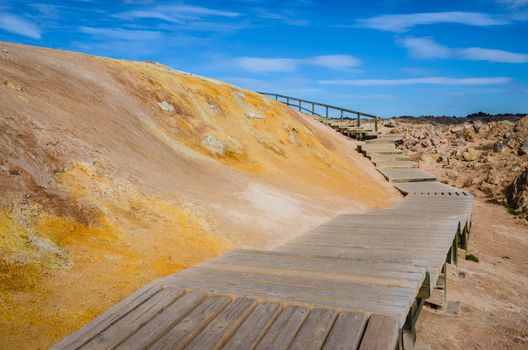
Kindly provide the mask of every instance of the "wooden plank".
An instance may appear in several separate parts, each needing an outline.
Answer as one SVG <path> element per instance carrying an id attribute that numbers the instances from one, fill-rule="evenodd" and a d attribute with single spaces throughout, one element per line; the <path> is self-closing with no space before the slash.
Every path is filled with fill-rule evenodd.
<path id="1" fill-rule="evenodd" d="M 332 289 L 325 287 L 325 282 L 316 286 L 296 284 L 273 284 L 268 281 L 262 283 L 262 277 L 240 274 L 230 276 L 225 274 L 213 274 L 208 271 L 203 271 L 196 277 L 180 277 L 170 282 L 176 286 L 183 286 L 196 289 L 205 288 L 221 293 L 235 294 L 248 297 L 261 298 L 278 302 L 292 302 L 307 305 L 317 305 L 322 307 L 337 308 L 375 313 L 382 313 L 396 316 L 403 322 L 408 309 L 412 301 L 412 296 L 417 294 L 422 283 L 418 283 L 410 291 L 391 287 L 379 288 L 378 296 L 369 298 L 369 293 L 373 295 L 375 288 L 371 286 L 365 286 L 363 293 L 352 293 L 347 289 Z M 402 293 L 400 297 L 393 294 Z"/>
<path id="2" fill-rule="evenodd" d="M 115 322 L 117 321 L 146 301 L 161 290 L 161 287 L 152 285 L 146 285 L 122 301 L 111 308 L 106 312 L 98 317 L 86 326 L 68 336 L 51 348 L 52 350 L 65 349 L 77 349 Z"/>
<path id="3" fill-rule="evenodd" d="M 375 271 L 336 271 L 331 269 L 323 269 L 323 271 L 318 271 L 314 269 L 286 268 L 267 267 L 260 265 L 241 265 L 216 262 L 210 263 L 200 264 L 198 268 L 206 268 L 210 270 L 217 270 L 244 273 L 267 275 L 324 281 L 332 281 L 344 284 L 348 282 L 353 283 L 381 285 L 386 285 L 401 286 L 410 285 L 413 283 L 404 283 L 400 284 L 400 281 L 422 281 L 426 274 L 412 274 L 399 272 L 379 273 L 375 273 Z"/>
<path id="4" fill-rule="evenodd" d="M 188 315 L 179 322 L 175 327 L 171 329 L 155 342 L 150 348 L 159 350 L 164 349 L 172 349 L 170 350 L 182 349 L 191 342 L 196 335 L 230 303 L 231 299 L 230 297 L 217 295 L 214 295 L 207 298 Z"/>
<path id="5" fill-rule="evenodd" d="M 115 323 L 100 333 L 83 346 L 83 349 L 89 350 L 105 348 L 109 349 L 115 347 L 144 325 L 164 308 L 180 297 L 185 293 L 183 290 L 169 288 L 165 288 L 147 301 L 139 306 Z"/>
<path id="6" fill-rule="evenodd" d="M 235 273 L 227 271 L 196 268 L 185 275 L 180 275 L 179 282 L 176 278 L 173 282 L 176 286 L 191 285 L 195 288 L 208 288 L 233 294 L 263 291 L 267 291 L 270 296 L 279 293 L 293 302 L 303 296 L 327 298 L 349 302 L 356 301 L 360 304 L 377 302 L 374 296 L 383 297 L 380 303 L 384 305 L 400 306 L 406 304 L 409 299 L 409 293 L 419 289 L 423 280 L 400 282 L 408 286 L 388 285 L 383 286 L 372 284 L 362 284 L 358 282 L 352 282 L 326 281 L 278 276 L 247 273 Z M 243 294 L 250 297 L 250 294 Z"/>
<path id="7" fill-rule="evenodd" d="M 235 251 L 222 256 L 222 260 L 228 262 L 239 262 L 242 264 L 257 264 L 260 266 L 275 266 L 279 267 L 284 265 L 294 267 L 292 266 L 306 267 L 307 269 L 316 268 L 331 268 L 338 271 L 359 268 L 377 269 L 387 271 L 395 271 L 413 273 L 420 273 L 425 270 L 421 267 L 410 266 L 407 264 L 388 263 L 380 261 L 342 260 L 297 256 L 290 256 L 282 254 L 254 254 L 250 252 L 246 254 L 245 252 Z M 213 259 L 212 261 L 217 261 L 217 259 Z"/>
<path id="8" fill-rule="evenodd" d="M 297 270 L 309 272 L 318 272 L 316 273 L 328 272 L 340 274 L 362 274 L 370 276 L 386 276 L 390 277 L 395 275 L 402 276 L 406 278 L 419 278 L 425 273 L 424 269 L 411 266 L 403 268 L 399 265 L 391 270 L 391 264 L 386 264 L 380 267 L 375 265 L 382 265 L 380 264 L 351 264 L 347 266 L 342 266 L 306 264 L 301 260 L 289 262 L 277 261 L 270 261 L 254 259 L 226 258 L 221 260 L 217 260 L 200 266 L 221 265 L 235 265 L 239 267 L 257 267 L 261 269 L 278 269 L 279 271 L 286 270 Z"/>
<path id="9" fill-rule="evenodd" d="M 370 316 L 359 350 L 394 350 L 396 347 L 398 339 L 398 330 L 399 332 L 398 322 L 392 317 L 374 314 Z"/>
<path id="10" fill-rule="evenodd" d="M 323 350 L 356 350 L 360 343 L 365 327 L 367 320 L 367 316 L 365 313 L 349 312 L 344 311 L 339 314 L 336 320 L 324 345 Z"/>
<path id="11" fill-rule="evenodd" d="M 317 350 L 321 349 L 337 316 L 337 311 L 330 309 L 315 308 L 310 311 L 306 319 L 298 332 L 289 348 L 291 350 Z"/>
<path id="12" fill-rule="evenodd" d="M 267 302 L 263 302 L 258 304 L 253 311 L 223 348 L 223 350 L 235 350 L 246 349 L 251 350 L 255 348 L 255 347 L 274 321 L 281 311 L 281 307 L 279 304 Z"/>
<path id="13" fill-rule="evenodd" d="M 309 312 L 309 308 L 298 306 L 291 306 L 286 306 L 282 313 L 278 317 L 268 331 L 263 337 L 256 348 L 257 350 L 282 349 L 287 349 L 294 338 Z"/>
<path id="14" fill-rule="evenodd" d="M 191 312 L 194 308 L 207 298 L 207 293 L 200 291 L 189 291 L 183 296 L 170 305 L 117 347 L 117 349 L 126 350 L 146 349 L 168 330 L 172 328 Z"/>
<path id="15" fill-rule="evenodd" d="M 202 331 L 185 349 L 188 350 L 213 350 L 220 349 L 225 344 L 240 325 L 256 306 L 256 300 L 240 297 L 237 298 L 228 306 Z"/>

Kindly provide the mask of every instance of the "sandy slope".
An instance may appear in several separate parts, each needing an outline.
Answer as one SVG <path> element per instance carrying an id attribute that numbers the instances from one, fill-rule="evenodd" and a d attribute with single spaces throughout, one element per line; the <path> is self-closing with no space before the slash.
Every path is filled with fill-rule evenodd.
<path id="1" fill-rule="evenodd" d="M 276 102 L 226 84 L 175 71 L 158 64 L 121 61 L 0 42 L 0 348 L 44 348 L 84 324 L 126 295 L 150 280 L 170 274 L 235 247 L 273 247 L 341 212 L 361 212 L 367 208 L 391 205 L 397 196 L 367 161 L 355 154 L 352 142 Z"/>

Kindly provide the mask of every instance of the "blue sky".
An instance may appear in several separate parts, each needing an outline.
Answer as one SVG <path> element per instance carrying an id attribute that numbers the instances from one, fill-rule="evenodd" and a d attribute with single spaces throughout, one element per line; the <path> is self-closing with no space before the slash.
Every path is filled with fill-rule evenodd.
<path id="1" fill-rule="evenodd" d="M 248 89 L 276 92 L 351 108 L 383 116 L 437 114 L 464 116 L 476 111 L 528 113 L 528 0 L 410 1 L 326 1 L 304 0 L 282 1 L 249 0 L 227 1 L 148 1 L 134 0 L 112 1 L 81 0 L 75 1 L 22 1 L 0 0 L 0 40 L 78 51 L 117 58 L 157 61 L 178 69 L 227 81 Z"/>

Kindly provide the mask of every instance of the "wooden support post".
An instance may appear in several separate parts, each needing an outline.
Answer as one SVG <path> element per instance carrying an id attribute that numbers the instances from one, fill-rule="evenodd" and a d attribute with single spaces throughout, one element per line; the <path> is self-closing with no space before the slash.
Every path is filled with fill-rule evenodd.
<path id="1" fill-rule="evenodd" d="M 455 235 L 454 239 L 452 243 L 452 249 L 451 247 L 452 255 L 452 264 L 455 264 L 453 265 L 458 266 L 458 235 Z"/>
<path id="2" fill-rule="evenodd" d="M 402 344 L 404 350 L 414 349 L 414 345 L 416 341 L 416 324 L 423 307 L 425 303 L 425 299 L 416 298 L 411 306 L 407 315 L 406 320 L 403 326 L 402 331 Z"/>
<path id="3" fill-rule="evenodd" d="M 329 111 L 328 106 L 325 106 L 326 110 L 326 118 L 328 118 L 328 113 Z"/>
<path id="4" fill-rule="evenodd" d="M 287 96 L 286 101 L 286 103 L 289 107 L 290 105 L 289 99 L 290 100 Z"/>
<path id="5" fill-rule="evenodd" d="M 360 121 L 360 115 L 361 114 L 357 113 L 357 126 L 360 127 L 361 126 Z"/>
<path id="6" fill-rule="evenodd" d="M 343 121 L 343 110 L 341 110 L 340 113 L 340 119 L 342 123 Z"/>
<path id="7" fill-rule="evenodd" d="M 315 105 L 316 104 L 312 103 L 312 107 L 311 110 L 312 114 L 315 114 L 314 108 L 315 110 Z"/>
<path id="8" fill-rule="evenodd" d="M 375 128 L 376 133 L 378 130 L 378 118 L 376 118 L 378 117 L 374 118 Z"/>
<path id="9" fill-rule="evenodd" d="M 298 108 L 301 113 L 302 110 L 302 101 L 299 100 L 299 103 Z"/>

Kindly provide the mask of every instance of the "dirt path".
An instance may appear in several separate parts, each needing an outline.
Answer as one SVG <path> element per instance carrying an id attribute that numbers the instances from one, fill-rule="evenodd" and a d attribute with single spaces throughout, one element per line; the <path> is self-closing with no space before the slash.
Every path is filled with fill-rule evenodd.
<path id="1" fill-rule="evenodd" d="M 448 279 L 448 301 L 449 307 L 445 310 L 433 310 L 425 307 L 418 323 L 418 339 L 427 344 L 433 349 L 528 349 L 528 223 L 512 217 L 503 207 L 477 200 L 473 207 L 472 228 L 469 250 L 480 258 L 479 263 L 464 260 L 460 260 L 458 270 L 451 269 Z M 456 308 L 456 302 L 460 302 L 460 307 Z"/>

